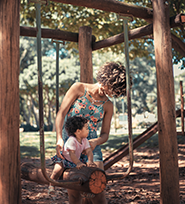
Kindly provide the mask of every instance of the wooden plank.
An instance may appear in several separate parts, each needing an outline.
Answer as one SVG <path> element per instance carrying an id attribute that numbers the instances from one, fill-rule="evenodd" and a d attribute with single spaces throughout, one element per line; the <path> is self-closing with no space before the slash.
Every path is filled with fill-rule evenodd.
<path id="1" fill-rule="evenodd" d="M 89 83 L 93 83 L 93 75 L 92 58 L 92 30 L 90 27 L 84 26 L 79 28 L 79 38 L 78 43 L 79 47 L 80 65 L 80 81 L 82 82 Z"/>
<path id="2" fill-rule="evenodd" d="M 19 37 L 20 33 L 19 20 L 19 11 L 20 3 L 19 1 L 5 0 L 1 0 L 0 5 L 0 71 L 0 135 L 0 203 L 5 204 L 21 204 L 21 190 L 20 167 L 20 156 L 19 133 L 19 56 Z"/>
<path id="3" fill-rule="evenodd" d="M 172 62 L 172 58 L 171 35 L 169 21 L 169 6 L 167 1 L 165 2 L 162 0 L 153 0 L 153 26 L 154 34 L 155 56 L 157 79 L 157 96 L 158 118 L 158 135 L 159 139 L 160 161 L 160 204 L 169 204 L 180 203 L 179 198 L 179 177 L 178 160 L 177 137 L 176 129 L 175 110 L 175 103 L 174 84 Z"/>
<path id="4" fill-rule="evenodd" d="M 153 17 L 152 9 L 150 8 L 138 6 L 132 4 L 124 3 L 119 1 L 113 0 L 77 0 L 53 0 L 51 1 L 58 2 L 67 4 L 71 4 L 77 6 L 81 6 L 98 9 L 105 11 L 119 13 L 124 14 L 128 16 L 139 17 L 137 18 L 148 19 L 152 19 Z"/>

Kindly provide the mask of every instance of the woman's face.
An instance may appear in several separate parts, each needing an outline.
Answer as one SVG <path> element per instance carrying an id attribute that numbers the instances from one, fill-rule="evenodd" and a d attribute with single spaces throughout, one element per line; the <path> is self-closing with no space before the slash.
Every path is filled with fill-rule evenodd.
<path id="1" fill-rule="evenodd" d="M 104 94 L 107 95 L 112 98 L 113 97 L 113 93 L 112 92 L 108 87 L 106 84 L 105 86 L 103 86 L 101 87 Z"/>

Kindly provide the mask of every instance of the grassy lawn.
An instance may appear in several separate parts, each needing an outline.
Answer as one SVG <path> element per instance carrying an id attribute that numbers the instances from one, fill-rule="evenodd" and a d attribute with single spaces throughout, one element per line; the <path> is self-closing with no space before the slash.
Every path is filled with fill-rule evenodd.
<path id="1" fill-rule="evenodd" d="M 40 136 L 38 132 L 23 132 L 21 133 L 20 134 L 20 145 L 21 157 L 30 157 L 28 158 L 35 157 L 39 157 L 40 155 Z M 120 134 L 116 135 L 110 135 L 108 141 L 102 145 L 101 146 L 103 150 L 106 150 L 113 151 L 119 148 L 128 142 L 128 138 L 127 134 Z M 54 132 L 46 132 L 44 133 L 45 139 L 45 153 L 46 157 L 50 157 L 54 155 L 55 155 L 56 151 L 55 149 L 56 147 L 56 133 Z M 151 145 L 149 146 L 154 146 L 158 145 L 158 140 L 157 135 L 154 135 L 141 146 L 146 146 Z M 133 139 L 134 138 L 138 135 L 133 135 Z"/>
<path id="2" fill-rule="evenodd" d="M 23 132 L 21 133 L 20 134 L 20 146 L 21 156 L 22 158 L 26 157 L 30 158 L 35 157 L 40 157 L 40 136 L 38 132 Z M 101 146 L 103 150 L 106 150 L 113 151 L 120 148 L 120 147 L 128 142 L 128 134 L 120 134 L 116 135 L 114 134 L 115 135 L 110 135 L 108 141 L 102 145 Z M 51 157 L 56 154 L 56 133 L 54 132 L 46 132 L 44 133 L 45 137 L 45 154 L 46 158 Z M 158 147 L 158 134 L 155 134 L 141 145 L 141 146 L 150 147 L 148 148 Z M 184 141 L 183 136 L 177 136 L 178 142 L 181 142 L 183 139 Z M 133 139 L 137 136 L 138 136 L 139 132 L 138 134 L 133 134 Z"/>

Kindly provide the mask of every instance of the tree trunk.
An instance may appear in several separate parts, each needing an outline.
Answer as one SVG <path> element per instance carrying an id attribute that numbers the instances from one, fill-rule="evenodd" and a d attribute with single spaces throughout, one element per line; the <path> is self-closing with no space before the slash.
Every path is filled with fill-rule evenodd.
<path id="1" fill-rule="evenodd" d="M 19 11 L 20 3 L 18 0 L 14 1 L 10 0 L 1 0 L 0 3 L 0 96 L 1 94 L 0 101 L 0 204 L 21 204 L 21 190 L 20 167 L 20 156 L 19 133 L 19 57 L 19 36 L 20 32 L 19 21 Z"/>
<path id="2" fill-rule="evenodd" d="M 157 78 L 157 89 L 158 123 L 158 132 L 159 140 L 160 160 L 160 204 L 170 204 L 179 203 L 179 175 L 178 162 L 177 139 L 176 129 L 175 110 L 174 83 L 172 64 L 171 38 L 169 20 L 169 10 L 168 1 L 158 0 L 153 0 L 153 7 L 154 11 L 153 16 L 153 21 L 155 53 L 156 68 Z"/>

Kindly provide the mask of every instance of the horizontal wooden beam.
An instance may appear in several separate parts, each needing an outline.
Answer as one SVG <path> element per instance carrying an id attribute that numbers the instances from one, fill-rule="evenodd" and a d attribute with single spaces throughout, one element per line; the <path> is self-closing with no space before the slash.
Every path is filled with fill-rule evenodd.
<path id="1" fill-rule="evenodd" d="M 68 32 L 69 31 L 64 31 L 57 29 L 56 30 L 52 29 L 48 29 L 42 28 L 41 31 L 41 37 L 43 38 L 47 38 L 59 40 L 66 41 L 74 42 L 78 42 L 78 33 Z M 36 28 L 32 27 L 26 27 L 20 26 L 20 36 L 36 37 L 37 33 L 37 32 Z"/>
<path id="2" fill-rule="evenodd" d="M 152 19 L 153 17 L 153 10 L 150 8 L 138 6 L 132 4 L 124 3 L 119 1 L 113 0 L 73 0 L 53 0 L 51 1 L 62 3 L 69 4 L 77 6 L 83 6 L 85 7 L 97 9 L 109 12 L 119 13 L 124 14 L 127 16 L 131 16 L 136 17 L 143 19 Z"/>
<path id="3" fill-rule="evenodd" d="M 116 44 L 123 43 L 124 41 L 124 33 L 119 33 L 121 34 L 116 35 L 100 41 L 96 42 L 93 43 L 93 50 L 97 50 L 102 48 L 109 47 Z M 149 35 L 153 34 L 153 24 L 150 24 L 143 26 L 129 31 L 128 35 L 129 39 L 130 40 L 143 37 Z M 170 26 L 171 28 L 180 26 L 183 22 L 181 20 L 181 16 L 185 16 L 183 14 L 179 14 L 170 18 Z"/>
<path id="4" fill-rule="evenodd" d="M 57 29 L 56 30 L 52 29 L 48 29 L 42 28 L 41 31 L 41 37 L 43 38 L 47 38 L 59 40 L 63 41 L 78 42 L 78 39 L 79 35 L 80 34 L 71 32 L 65 31 L 64 31 Z M 35 37 L 36 37 L 37 33 L 37 29 L 33 27 L 28 27 L 20 26 L 20 36 Z M 96 38 L 93 34 L 92 36 L 92 41 L 93 43 L 96 39 Z"/>
<path id="5" fill-rule="evenodd" d="M 78 42 L 78 33 L 75 33 L 66 31 L 58 30 L 60 29 L 55 30 L 51 29 L 43 29 L 45 28 L 41 29 L 41 34 L 42 38 L 48 38 L 60 40 L 65 41 Z M 93 48 L 92 46 L 93 51 L 96 50 L 106 47 L 125 42 L 124 41 L 124 33 L 121 33 L 119 34 L 106 39 L 96 42 L 95 41 L 95 36 L 92 36 Z M 143 37 L 147 35 L 149 35 L 153 33 L 153 24 L 148 24 L 148 25 L 137 28 L 129 31 L 129 40 Z M 37 32 L 36 29 L 37 28 L 29 27 L 25 27 L 21 26 L 20 29 L 20 36 L 36 37 Z M 182 19 L 183 14 L 179 14 L 170 18 L 170 24 L 171 28 L 181 26 L 179 25 L 183 24 Z"/>

